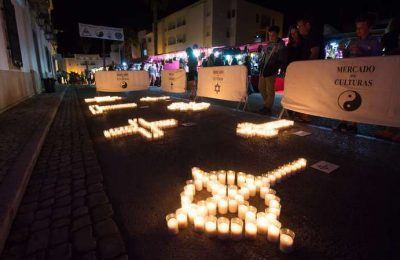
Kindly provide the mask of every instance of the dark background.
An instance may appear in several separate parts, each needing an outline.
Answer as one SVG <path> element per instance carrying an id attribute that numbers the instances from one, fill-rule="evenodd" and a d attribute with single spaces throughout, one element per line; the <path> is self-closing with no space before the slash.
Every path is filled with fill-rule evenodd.
<path id="1" fill-rule="evenodd" d="M 82 40 L 79 36 L 78 25 L 79 22 L 105 26 L 131 28 L 138 31 L 144 29 L 151 30 L 152 16 L 152 12 L 145 0 L 141 0 L 123 1 L 119 0 L 107 1 L 99 1 L 87 0 L 83 1 L 73 0 L 66 1 L 62 0 L 54 0 L 53 21 L 56 29 L 64 31 L 58 35 L 59 49 L 60 53 L 65 54 L 82 53 Z M 352 24 L 356 16 L 362 13 L 369 12 L 373 13 L 378 19 L 389 18 L 399 13 L 399 8 L 395 1 L 388 0 L 378 1 L 366 0 L 361 2 L 353 1 L 321 1 L 317 3 L 309 1 L 293 1 L 283 0 L 275 1 L 253 0 L 248 1 L 273 9 L 283 12 L 285 24 L 283 30 L 285 34 L 289 25 L 294 23 L 298 17 L 306 15 L 311 17 L 321 24 L 327 23 L 342 31 L 347 24 Z M 196 0 L 170 0 L 165 8 L 159 12 L 159 19 L 192 3 L 196 2 Z M 101 40 L 85 38 L 86 46 L 90 45 L 88 53 L 100 53 L 101 49 Z"/>

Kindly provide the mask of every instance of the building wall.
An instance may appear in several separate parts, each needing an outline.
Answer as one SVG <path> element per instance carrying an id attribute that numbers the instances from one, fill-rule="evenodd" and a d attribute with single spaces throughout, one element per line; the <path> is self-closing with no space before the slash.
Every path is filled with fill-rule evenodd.
<path id="1" fill-rule="evenodd" d="M 41 78 L 54 76 L 54 64 L 51 58 L 55 51 L 52 46 L 45 38 L 44 31 L 37 26 L 30 12 L 30 8 L 27 1 L 20 1 L 12 0 L 14 7 L 23 66 L 20 68 L 15 67 L 10 61 L 9 52 L 7 48 L 7 38 L 5 21 L 1 10 L 0 15 L 0 95 L 0 112 L 5 110 L 25 99 L 30 97 L 42 91 Z M 37 47 L 39 55 L 36 55 L 34 40 L 33 35 L 34 31 L 37 36 Z M 50 62 L 47 61 L 45 49 L 49 49 L 50 58 Z M 1 6 L 3 6 L 3 1 L 1 0 Z M 41 64 L 39 68 L 39 63 Z"/>
<path id="2" fill-rule="evenodd" d="M 95 54 L 75 54 L 73 58 L 63 58 L 61 62 L 62 66 L 62 69 L 69 73 L 74 72 L 80 74 L 85 72 L 86 66 L 86 60 L 88 63 L 88 68 L 89 70 L 102 67 L 103 65 L 103 58 L 99 56 L 101 55 Z M 106 65 L 110 65 L 113 61 L 108 57 L 106 57 Z"/>

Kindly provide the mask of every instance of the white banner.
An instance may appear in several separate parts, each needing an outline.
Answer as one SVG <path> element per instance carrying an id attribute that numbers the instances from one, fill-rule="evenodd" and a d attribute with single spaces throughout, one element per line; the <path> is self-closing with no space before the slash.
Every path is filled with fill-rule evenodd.
<path id="1" fill-rule="evenodd" d="M 175 93 L 182 93 L 186 91 L 186 82 L 187 82 L 186 78 L 186 74 L 185 70 L 181 69 L 177 70 L 163 70 L 161 73 L 161 88 L 163 91 Z"/>
<path id="2" fill-rule="evenodd" d="M 147 90 L 149 86 L 149 76 L 147 71 L 97 71 L 95 74 L 96 91 L 113 92 L 137 91 L 140 90 Z"/>
<path id="3" fill-rule="evenodd" d="M 247 70 L 245 66 L 241 65 L 237 65 L 235 66 L 222 66 L 199 68 L 198 77 L 198 86 L 197 95 L 207 97 L 226 100 L 231 101 L 242 101 L 246 98 L 247 94 Z"/>
<path id="4" fill-rule="evenodd" d="M 400 127 L 400 56 L 353 58 L 334 60 L 322 60 L 295 62 L 290 64 L 286 73 L 284 95 L 282 102 L 284 108 L 312 115 L 362 123 Z"/>
<path id="5" fill-rule="evenodd" d="M 109 40 L 124 41 L 124 33 L 122 28 L 117 28 L 101 26 L 86 24 L 79 23 L 79 32 L 81 37 L 83 37 L 96 38 Z"/>

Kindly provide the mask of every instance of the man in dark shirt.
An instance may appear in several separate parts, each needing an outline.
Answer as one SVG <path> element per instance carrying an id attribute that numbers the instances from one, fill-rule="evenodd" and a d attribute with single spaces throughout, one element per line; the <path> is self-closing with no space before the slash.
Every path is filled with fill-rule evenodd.
<path id="1" fill-rule="evenodd" d="M 297 27 L 302 38 L 301 51 L 300 59 L 305 60 L 322 59 L 324 58 L 323 39 L 322 34 L 318 34 L 312 24 L 311 20 L 307 18 L 300 18 L 297 22 Z"/>

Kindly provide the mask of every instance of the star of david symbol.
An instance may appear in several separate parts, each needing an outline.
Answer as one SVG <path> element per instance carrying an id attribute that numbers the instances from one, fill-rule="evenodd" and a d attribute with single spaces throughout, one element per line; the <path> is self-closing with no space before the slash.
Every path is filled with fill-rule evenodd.
<path id="1" fill-rule="evenodd" d="M 214 87 L 214 90 L 218 95 L 221 90 L 221 86 L 217 83 Z"/>

